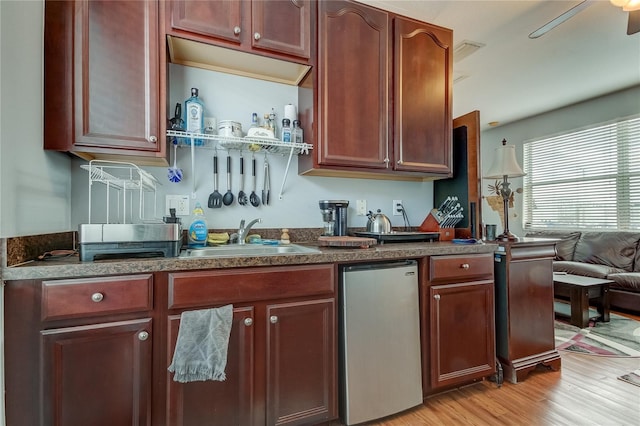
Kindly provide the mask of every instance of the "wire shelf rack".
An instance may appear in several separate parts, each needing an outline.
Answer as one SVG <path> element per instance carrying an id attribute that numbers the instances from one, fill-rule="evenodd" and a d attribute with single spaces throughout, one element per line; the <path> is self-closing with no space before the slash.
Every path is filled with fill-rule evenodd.
<path id="1" fill-rule="evenodd" d="M 127 223 L 127 213 L 129 208 L 129 221 L 133 222 L 133 195 L 136 191 L 138 195 L 138 219 L 143 222 L 156 222 L 157 190 L 158 181 L 154 176 L 132 163 L 103 160 L 91 160 L 88 164 L 84 164 L 79 167 L 89 172 L 88 215 L 89 224 L 92 224 L 92 204 L 93 184 L 98 183 L 106 186 L 106 223 L 111 223 L 112 192 L 116 191 L 116 220 L 121 223 Z M 145 201 L 148 193 L 153 199 L 153 217 L 145 217 Z"/>

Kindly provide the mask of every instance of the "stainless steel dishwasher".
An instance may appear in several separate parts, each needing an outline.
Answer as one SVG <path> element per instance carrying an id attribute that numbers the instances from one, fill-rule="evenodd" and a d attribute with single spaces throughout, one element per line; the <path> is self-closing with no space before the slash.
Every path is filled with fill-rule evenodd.
<path id="1" fill-rule="evenodd" d="M 339 343 L 340 365 L 340 417 L 346 425 L 356 424 L 390 415 L 418 405 L 422 403 L 422 384 L 419 321 L 419 302 L 417 261 L 400 261 L 396 262 L 348 266 L 342 267 L 340 287 L 340 339 Z"/>

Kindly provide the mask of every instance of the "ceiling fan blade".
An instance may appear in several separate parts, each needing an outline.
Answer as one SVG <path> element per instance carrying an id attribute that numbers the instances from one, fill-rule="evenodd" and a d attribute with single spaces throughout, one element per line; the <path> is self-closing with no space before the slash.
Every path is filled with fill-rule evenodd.
<path id="1" fill-rule="evenodd" d="M 628 22 L 627 35 L 631 35 L 640 32 L 640 10 L 636 10 L 634 11 L 630 11 L 629 14 Z"/>
<path id="2" fill-rule="evenodd" d="M 591 0 L 585 0 L 555 18 L 546 24 L 539 28 L 527 36 L 531 39 L 535 39 L 540 37 L 557 26 L 569 19 L 592 4 Z"/>

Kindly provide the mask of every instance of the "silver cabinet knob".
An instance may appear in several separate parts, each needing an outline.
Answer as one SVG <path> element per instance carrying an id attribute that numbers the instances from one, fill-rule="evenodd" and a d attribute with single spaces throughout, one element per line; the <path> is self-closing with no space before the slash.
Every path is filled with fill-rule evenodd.
<path id="1" fill-rule="evenodd" d="M 253 319 L 251 318 L 246 318 L 244 321 L 245 326 L 251 326 L 253 323 Z"/>
<path id="2" fill-rule="evenodd" d="M 141 331 L 138 335 L 138 337 L 140 341 L 144 341 L 148 339 L 149 337 L 149 333 L 145 331 Z"/>
<path id="3" fill-rule="evenodd" d="M 101 293 L 97 292 L 97 293 L 92 294 L 91 299 L 92 301 L 97 303 L 102 301 L 104 299 L 104 295 Z"/>
<path id="4" fill-rule="evenodd" d="M 466 263 L 462 263 L 460 267 L 463 269 L 465 269 L 465 270 L 470 268 L 470 265 Z"/>
<path id="5" fill-rule="evenodd" d="M 235 35 L 239 35 L 241 32 L 241 28 L 239 26 L 235 26 L 233 30 Z"/>
<path id="6" fill-rule="evenodd" d="M 256 41 L 260 40 L 261 36 L 261 34 L 257 32 L 255 33 L 254 34 L 254 38 Z"/>
<path id="7" fill-rule="evenodd" d="M 157 142 L 157 137 L 155 136 L 150 136 L 150 139 L 149 137 L 150 142 L 155 143 Z"/>
<path id="8" fill-rule="evenodd" d="M 434 299 L 437 301 L 439 301 L 441 297 L 439 294 L 435 294 L 437 295 L 434 295 Z"/>
<path id="9" fill-rule="evenodd" d="M 270 318 L 270 322 L 273 324 L 277 323 L 278 321 L 278 317 L 276 316 L 271 316 Z"/>

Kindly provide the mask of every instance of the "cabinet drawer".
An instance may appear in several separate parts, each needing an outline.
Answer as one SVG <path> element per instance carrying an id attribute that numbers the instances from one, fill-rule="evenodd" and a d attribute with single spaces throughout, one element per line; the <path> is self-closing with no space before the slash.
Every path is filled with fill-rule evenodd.
<path id="1" fill-rule="evenodd" d="M 493 253 L 482 253 L 484 254 L 466 255 L 455 255 L 431 256 L 429 266 L 429 281 L 435 281 L 456 280 L 483 277 L 489 277 L 493 275 Z"/>
<path id="2" fill-rule="evenodd" d="M 153 281 L 151 273 L 143 275 L 96 278 L 42 281 L 42 319 L 47 320 L 98 315 L 103 315 L 152 310 Z"/>
<path id="3" fill-rule="evenodd" d="M 173 273 L 169 275 L 169 297 L 168 308 L 173 309 L 220 304 L 258 301 L 329 294 L 334 293 L 335 274 L 333 265 L 315 265 L 311 266 L 279 267 L 239 269 Z"/>

